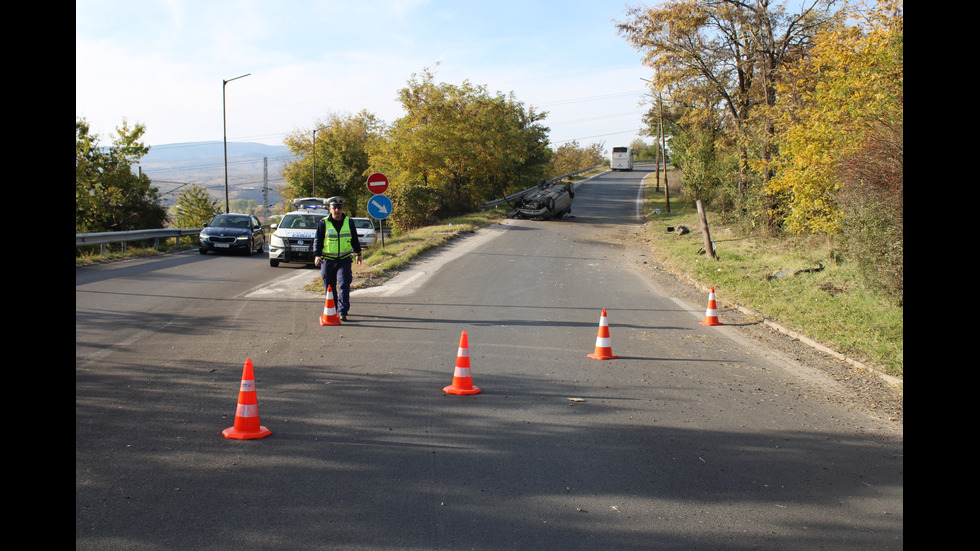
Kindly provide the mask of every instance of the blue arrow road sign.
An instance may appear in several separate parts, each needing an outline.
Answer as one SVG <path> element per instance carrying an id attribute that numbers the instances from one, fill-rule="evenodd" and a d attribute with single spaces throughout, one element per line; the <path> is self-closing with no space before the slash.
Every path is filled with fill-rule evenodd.
<path id="1" fill-rule="evenodd" d="M 388 217 L 392 211 L 392 202 L 387 196 L 378 194 L 380 195 L 375 195 L 368 201 L 368 212 L 373 218 L 382 220 Z"/>

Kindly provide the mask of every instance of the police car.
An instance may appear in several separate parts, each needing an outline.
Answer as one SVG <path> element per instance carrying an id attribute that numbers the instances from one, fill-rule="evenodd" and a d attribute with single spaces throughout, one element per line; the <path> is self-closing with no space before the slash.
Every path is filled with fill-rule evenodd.
<path id="1" fill-rule="evenodd" d="M 312 264 L 314 255 L 313 246 L 317 224 L 321 219 L 329 216 L 327 198 L 307 197 L 293 200 L 291 204 L 291 211 L 284 215 L 278 224 L 273 224 L 271 228 L 273 232 L 269 245 L 269 256 L 270 266 L 276 267 L 281 263 L 297 263 Z"/>
<path id="2" fill-rule="evenodd" d="M 297 263 L 312 264 L 315 253 L 312 249 L 318 222 L 329 215 L 327 203 L 328 199 L 312 197 L 293 200 L 291 206 L 292 210 L 283 216 L 279 223 L 270 225 L 273 232 L 269 245 L 269 259 L 271 267 L 277 267 L 281 263 Z M 368 218 L 352 218 L 362 249 L 376 244 L 378 238 L 377 231 L 372 220 Z"/>

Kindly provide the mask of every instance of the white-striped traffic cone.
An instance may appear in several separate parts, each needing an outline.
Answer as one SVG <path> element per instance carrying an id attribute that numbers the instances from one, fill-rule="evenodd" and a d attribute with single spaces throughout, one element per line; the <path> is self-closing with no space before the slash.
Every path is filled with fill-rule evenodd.
<path id="1" fill-rule="evenodd" d="M 719 321 L 717 311 L 716 299 L 714 286 L 710 288 L 709 299 L 704 321 L 698 323 L 702 324 L 700 325 L 713 326 L 725 325 Z"/>
<path id="2" fill-rule="evenodd" d="M 323 313 L 319 319 L 320 326 L 337 325 L 341 325 L 341 318 L 336 309 L 334 297 L 332 290 L 332 286 L 328 285 Z"/>
<path id="3" fill-rule="evenodd" d="M 226 438 L 239 440 L 258 439 L 271 435 L 271 431 L 260 424 L 258 412 L 253 366 L 251 360 L 247 358 L 243 371 L 234 426 L 221 432 Z"/>
<path id="4" fill-rule="evenodd" d="M 594 353 L 587 356 L 599 360 L 614 359 L 620 356 L 612 354 L 610 333 L 609 331 L 606 308 L 603 308 L 596 340 Z"/>
<path id="5" fill-rule="evenodd" d="M 444 387 L 443 392 L 448 394 L 467 395 L 473 395 L 481 392 L 480 388 L 473 386 L 472 381 L 468 345 L 468 338 L 467 333 L 463 331 L 460 339 L 454 373 L 453 382 L 451 385 Z"/>

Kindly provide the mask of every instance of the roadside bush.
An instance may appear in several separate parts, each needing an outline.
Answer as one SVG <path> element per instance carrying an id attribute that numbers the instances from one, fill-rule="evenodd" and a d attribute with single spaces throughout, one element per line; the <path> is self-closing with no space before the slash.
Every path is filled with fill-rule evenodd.
<path id="1" fill-rule="evenodd" d="M 419 185 L 405 185 L 407 186 L 392 187 L 390 191 L 392 201 L 399 205 L 399 208 L 394 210 L 390 217 L 393 227 L 403 230 L 407 230 L 437 224 L 440 219 L 439 205 L 443 204 L 438 191 L 432 188 Z"/>
<path id="2" fill-rule="evenodd" d="M 839 199 L 844 221 L 838 240 L 841 253 L 859 264 L 866 284 L 896 300 L 898 304 L 903 304 L 904 262 L 903 216 L 903 138 L 901 133 L 880 127 L 861 147 L 845 158 L 842 164 L 842 182 Z"/>

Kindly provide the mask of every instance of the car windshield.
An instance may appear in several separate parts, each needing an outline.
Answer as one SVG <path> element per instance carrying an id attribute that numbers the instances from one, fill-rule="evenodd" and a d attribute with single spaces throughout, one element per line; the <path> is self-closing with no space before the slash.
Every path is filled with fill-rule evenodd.
<path id="1" fill-rule="evenodd" d="M 374 229 L 373 223 L 367 219 L 354 219 L 355 228 L 362 229 Z"/>
<path id="2" fill-rule="evenodd" d="M 243 228 L 250 228 L 250 219 L 246 216 L 239 216 L 221 215 L 216 217 L 215 217 L 209 225 L 211 227 Z"/>
<path id="3" fill-rule="evenodd" d="M 325 217 L 325 215 L 305 214 L 286 214 L 283 218 L 279 225 L 280 228 L 299 229 L 315 229 L 319 220 Z"/>

